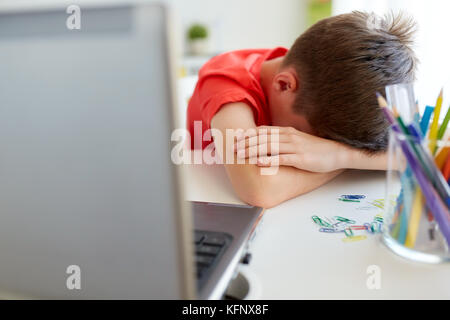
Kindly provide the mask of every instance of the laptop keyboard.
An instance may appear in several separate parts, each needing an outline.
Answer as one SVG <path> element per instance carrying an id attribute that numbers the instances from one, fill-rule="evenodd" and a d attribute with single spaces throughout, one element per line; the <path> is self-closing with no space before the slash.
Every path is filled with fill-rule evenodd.
<path id="1" fill-rule="evenodd" d="M 231 242 L 232 238 L 228 233 L 195 230 L 194 235 L 195 258 L 196 264 L 197 287 L 201 288 L 206 281 Z"/>

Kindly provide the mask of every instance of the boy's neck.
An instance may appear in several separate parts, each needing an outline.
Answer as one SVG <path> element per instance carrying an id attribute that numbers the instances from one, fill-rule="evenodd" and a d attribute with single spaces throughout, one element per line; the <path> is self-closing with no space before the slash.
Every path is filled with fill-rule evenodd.
<path id="1" fill-rule="evenodd" d="M 260 73 L 260 83 L 265 93 L 267 94 L 272 84 L 272 80 L 279 70 L 282 64 L 283 60 L 284 57 L 279 57 L 277 58 L 265 61 L 262 63 Z"/>

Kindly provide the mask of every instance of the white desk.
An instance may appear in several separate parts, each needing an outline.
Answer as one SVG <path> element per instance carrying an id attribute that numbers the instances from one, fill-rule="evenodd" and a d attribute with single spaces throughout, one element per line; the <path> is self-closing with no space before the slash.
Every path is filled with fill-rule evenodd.
<path id="1" fill-rule="evenodd" d="M 255 298 L 270 299 L 450 299 L 450 267 L 412 263 L 391 253 L 379 240 L 378 236 L 369 235 L 366 240 L 350 243 L 342 243 L 343 234 L 332 234 L 320 233 L 311 219 L 311 215 L 328 216 L 340 215 L 348 217 L 355 217 L 359 214 L 368 214 L 368 211 L 354 209 L 360 204 L 339 202 L 337 198 L 342 194 L 364 194 L 374 198 L 384 198 L 385 172 L 348 171 L 323 187 L 266 211 L 262 224 L 251 245 L 252 261 L 248 266 L 241 266 L 245 272 L 251 274 L 259 293 Z M 227 179 L 224 168 L 220 166 L 197 165 L 184 167 L 188 178 L 186 194 L 189 200 L 211 201 L 229 203 L 240 203 Z M 368 278 L 367 269 L 371 264 L 381 267 L 381 290 L 368 290 L 366 283 Z M 370 212 L 374 215 L 381 209 L 376 209 Z"/>
<path id="2" fill-rule="evenodd" d="M 368 235 L 367 239 L 359 242 L 349 243 L 342 242 L 343 235 L 319 233 L 310 216 L 315 215 L 331 217 L 335 215 L 355 217 L 369 212 L 355 210 L 355 203 L 343 203 L 336 199 L 343 194 L 364 194 L 374 198 L 385 198 L 385 172 L 348 171 L 326 185 L 310 193 L 291 200 L 266 211 L 262 224 L 251 246 L 252 260 L 249 266 L 242 266 L 243 270 L 251 276 L 254 286 L 258 288 L 255 298 L 268 299 L 450 299 L 450 266 L 440 266 L 412 263 L 391 253 L 380 241 L 378 236 Z M 185 194 L 188 200 L 238 204 L 242 204 L 234 192 L 222 165 L 190 165 L 184 167 L 186 186 Z M 195 86 L 196 77 L 184 78 L 179 84 L 181 121 L 178 126 L 184 127 L 186 101 Z M 371 264 L 381 267 L 381 290 L 368 290 L 366 283 L 368 278 L 367 269 Z M 370 211 L 375 215 L 379 211 Z"/>

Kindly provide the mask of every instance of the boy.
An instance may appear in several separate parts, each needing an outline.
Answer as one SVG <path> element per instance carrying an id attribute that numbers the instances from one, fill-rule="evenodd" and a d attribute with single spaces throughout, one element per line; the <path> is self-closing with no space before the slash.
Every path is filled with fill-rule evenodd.
<path id="1" fill-rule="evenodd" d="M 354 12 L 322 20 L 310 28 L 297 39 L 289 51 L 283 48 L 268 50 L 242 50 L 226 53 L 213 58 L 203 66 L 199 73 L 199 80 L 189 104 L 187 124 L 194 142 L 194 121 L 202 121 L 202 134 L 208 129 L 217 129 L 225 138 L 227 129 L 256 129 L 253 137 L 239 137 L 237 146 L 232 143 L 216 143 L 217 151 L 223 159 L 234 151 L 239 159 L 249 159 L 243 164 L 232 164 L 224 160 L 226 171 L 238 196 L 247 203 L 267 208 L 314 189 L 333 179 L 346 168 L 377 170 L 386 169 L 387 122 L 377 104 L 375 92 L 384 92 L 385 85 L 413 81 L 416 64 L 416 58 L 410 46 L 414 23 L 399 16 L 379 17 L 372 14 Z M 275 156 L 280 167 L 275 175 L 260 175 L 260 167 L 274 163 Z M 271 139 L 278 141 L 276 151 L 269 148 Z M 277 138 L 272 134 L 279 132 Z"/>

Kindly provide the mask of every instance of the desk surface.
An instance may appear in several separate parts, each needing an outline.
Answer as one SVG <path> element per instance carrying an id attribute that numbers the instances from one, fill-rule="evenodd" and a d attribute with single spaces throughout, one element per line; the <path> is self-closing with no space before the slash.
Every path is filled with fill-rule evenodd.
<path id="1" fill-rule="evenodd" d="M 341 194 L 364 194 L 371 198 L 384 198 L 385 172 L 347 171 L 326 185 L 312 192 L 286 202 L 274 208 L 266 210 L 262 224 L 251 245 L 252 260 L 250 265 L 242 267 L 245 272 L 252 274 L 252 281 L 256 281 L 260 292 L 255 298 L 270 299 L 450 299 L 450 267 L 412 263 L 391 253 L 380 241 L 379 236 L 369 235 L 366 240 L 350 243 L 341 242 L 343 235 L 320 233 L 311 220 L 311 215 L 327 216 L 342 215 L 348 217 L 353 217 L 369 213 L 363 210 L 355 210 L 355 203 L 347 203 L 336 201 Z M 188 199 L 229 203 L 240 203 L 227 179 L 223 166 L 196 165 L 184 167 L 188 179 L 186 194 Z M 380 268 L 381 289 L 369 290 L 366 284 L 369 276 L 366 269 L 373 264 Z M 378 214 L 381 209 L 374 209 L 371 214 Z"/>
<path id="2" fill-rule="evenodd" d="M 261 225 L 251 245 L 252 260 L 250 265 L 241 267 L 251 278 L 258 290 L 254 298 L 269 299 L 450 299 L 450 267 L 413 263 L 395 255 L 381 243 L 379 236 L 368 235 L 368 239 L 352 243 L 342 243 L 343 234 L 321 234 L 311 220 L 312 214 L 331 217 L 335 215 L 358 218 L 358 215 L 371 214 L 375 215 L 381 211 L 357 211 L 354 203 L 343 203 L 336 200 L 341 194 L 364 194 L 371 198 L 385 198 L 385 172 L 347 171 L 326 185 L 308 194 L 298 197 L 266 211 Z M 186 185 L 185 194 L 188 200 L 238 204 L 242 204 L 233 190 L 222 165 L 186 165 L 184 169 Z M 184 125 L 187 99 L 192 92 L 196 82 L 195 76 L 179 81 L 180 103 L 180 128 Z M 369 277 L 366 269 L 373 264 L 380 268 L 381 286 L 380 290 L 368 290 L 366 283 Z"/>

